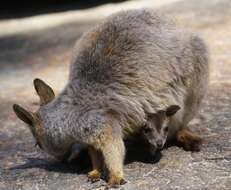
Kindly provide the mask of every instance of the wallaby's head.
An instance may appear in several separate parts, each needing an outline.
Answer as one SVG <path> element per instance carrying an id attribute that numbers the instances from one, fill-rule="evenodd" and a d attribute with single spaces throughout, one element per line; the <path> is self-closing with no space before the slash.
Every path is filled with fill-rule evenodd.
<path id="1" fill-rule="evenodd" d="M 141 129 L 143 138 L 149 143 L 150 147 L 150 152 L 154 155 L 157 149 L 162 149 L 166 141 L 168 135 L 169 125 L 168 127 L 170 117 L 171 117 L 181 108 L 177 105 L 171 105 L 165 110 L 161 110 L 156 113 L 148 113 L 147 116 L 147 121 L 144 127 Z"/>
<path id="2" fill-rule="evenodd" d="M 34 82 L 34 87 L 37 93 L 40 98 L 40 105 L 39 109 L 35 112 L 28 111 L 22 107 L 16 104 L 13 105 L 13 109 L 18 118 L 27 124 L 35 139 L 37 145 L 42 149 L 52 155 L 58 159 L 62 159 L 62 158 L 66 153 L 64 149 L 62 149 L 62 145 L 59 143 L 55 142 L 55 139 L 51 138 L 52 134 L 45 125 L 47 125 L 47 123 L 46 118 L 42 118 L 41 112 L 46 106 L 48 104 L 55 98 L 55 95 L 51 87 L 46 84 L 46 83 L 39 79 L 35 79 Z"/>

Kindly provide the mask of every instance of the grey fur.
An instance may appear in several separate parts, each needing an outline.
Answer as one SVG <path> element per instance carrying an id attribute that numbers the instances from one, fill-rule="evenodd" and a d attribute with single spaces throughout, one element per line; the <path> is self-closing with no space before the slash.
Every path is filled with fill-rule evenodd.
<path id="1" fill-rule="evenodd" d="M 203 42 L 198 36 L 180 28 L 160 14 L 154 12 L 150 10 L 144 9 L 142 10 L 136 10 L 124 11 L 113 15 L 85 34 L 78 41 L 73 52 L 72 64 L 70 70 L 69 80 L 65 88 L 59 96 L 49 103 L 41 107 L 38 112 L 43 124 L 44 131 L 41 144 L 44 149 L 51 154 L 57 157 L 61 157 L 72 144 L 77 143 L 93 147 L 97 150 L 102 150 L 102 141 L 108 141 L 104 131 L 110 128 L 113 141 L 119 140 L 118 148 L 114 147 L 115 152 L 121 149 L 121 155 L 125 154 L 120 140 L 135 133 L 146 123 L 146 113 L 154 113 L 161 109 L 164 110 L 170 105 L 178 105 L 182 108 L 171 118 L 168 139 L 173 138 L 179 129 L 187 126 L 188 122 L 193 118 L 198 111 L 202 99 L 206 92 L 208 81 L 208 63 L 206 47 Z"/>
<path id="2" fill-rule="evenodd" d="M 135 10 L 120 13 L 111 17 L 94 29 L 86 34 L 77 42 L 74 53 L 73 63 L 70 70 L 70 79 L 64 91 L 51 103 L 41 108 L 40 112 L 47 127 L 52 132 L 57 127 L 62 129 L 61 135 L 68 133 L 76 140 L 82 142 L 88 141 L 88 134 L 91 138 L 100 134 L 100 129 L 107 120 L 101 115 L 109 109 L 118 113 L 122 118 L 121 128 L 127 131 L 134 131 L 134 128 L 139 128 L 145 121 L 145 112 L 154 112 L 159 109 L 163 109 L 169 105 L 175 104 L 180 105 L 181 109 L 175 119 L 178 124 L 177 128 L 184 126 L 190 121 L 198 110 L 198 107 L 206 91 L 208 80 L 208 70 L 207 53 L 204 44 L 200 38 L 177 27 L 168 25 L 164 18 L 148 10 Z M 113 54 L 107 56 L 102 52 L 109 48 L 114 48 Z M 177 130 L 174 125 L 174 131 Z"/>

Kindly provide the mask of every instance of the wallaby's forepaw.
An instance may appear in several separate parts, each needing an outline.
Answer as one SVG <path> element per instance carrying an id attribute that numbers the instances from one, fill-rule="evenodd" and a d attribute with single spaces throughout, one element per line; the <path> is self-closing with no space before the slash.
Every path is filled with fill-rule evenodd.
<path id="1" fill-rule="evenodd" d="M 101 177 L 101 173 L 97 170 L 93 170 L 89 172 L 88 175 L 88 180 L 93 183 L 99 181 Z"/>
<path id="2" fill-rule="evenodd" d="M 118 188 L 119 186 L 124 184 L 127 183 L 126 180 L 123 179 L 123 178 L 115 176 L 111 176 L 108 183 L 108 188 Z"/>
<path id="3" fill-rule="evenodd" d="M 187 129 L 183 129 L 179 131 L 178 130 L 177 136 L 177 140 L 178 144 L 184 148 L 184 150 L 188 151 L 192 151 L 196 152 L 200 151 L 200 147 L 202 143 L 202 138 L 198 135 L 194 133 Z"/>

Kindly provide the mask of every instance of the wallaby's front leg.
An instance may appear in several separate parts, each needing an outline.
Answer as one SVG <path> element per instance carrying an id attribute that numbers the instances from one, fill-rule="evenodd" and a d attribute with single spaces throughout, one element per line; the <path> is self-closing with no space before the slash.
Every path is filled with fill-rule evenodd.
<path id="1" fill-rule="evenodd" d="M 91 182 L 95 182 L 100 180 L 101 176 L 101 174 L 103 167 L 103 163 L 102 154 L 98 151 L 91 147 L 89 147 L 89 156 L 90 154 L 93 170 L 88 173 L 88 177 Z"/>
<path id="2" fill-rule="evenodd" d="M 202 142 L 202 141 L 201 137 L 197 134 L 193 132 L 192 132 L 188 129 L 186 128 L 184 128 L 178 131 L 176 136 L 177 142 L 178 144 L 184 148 L 184 150 L 189 151 L 198 151 L 200 150 L 200 146 Z"/>
<path id="3" fill-rule="evenodd" d="M 123 165 L 125 153 L 125 149 L 123 141 L 121 137 L 116 137 L 118 138 L 113 138 L 113 139 L 105 144 L 104 145 L 102 148 L 102 152 L 106 166 L 109 171 L 109 180 L 108 185 L 111 187 L 116 187 L 125 183 L 123 172 Z"/>

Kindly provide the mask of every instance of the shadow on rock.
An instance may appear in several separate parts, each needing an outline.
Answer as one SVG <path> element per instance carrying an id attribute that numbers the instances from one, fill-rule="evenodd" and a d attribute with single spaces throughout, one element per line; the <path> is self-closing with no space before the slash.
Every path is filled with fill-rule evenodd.
<path id="1" fill-rule="evenodd" d="M 87 150 L 83 150 L 78 157 L 73 161 L 69 163 L 65 162 L 61 162 L 56 160 L 52 160 L 47 158 L 30 158 L 32 157 L 27 158 L 27 160 L 25 164 L 24 164 L 9 168 L 9 170 L 21 170 L 34 168 L 38 168 L 54 172 L 66 173 L 85 174 L 90 170 L 91 164 L 90 158 L 87 152 Z M 127 151 L 125 160 L 125 164 L 128 164 L 134 162 L 153 163 L 157 163 L 161 158 L 161 153 L 159 150 L 154 156 L 149 153 L 147 147 L 144 143 L 140 141 L 136 142 L 132 141 L 126 141 L 125 143 Z"/>
<path id="2" fill-rule="evenodd" d="M 133 162 L 153 163 L 153 164 L 159 162 L 162 156 L 161 151 L 157 151 L 155 155 L 152 155 L 149 150 L 149 146 L 146 143 L 139 139 L 140 140 L 132 140 L 125 141 L 126 151 L 125 165 Z"/>
<path id="3" fill-rule="evenodd" d="M 10 168 L 8 169 L 11 170 L 15 170 L 37 168 L 43 169 L 48 171 L 64 173 L 68 173 L 83 174 L 87 173 L 87 171 L 91 168 L 89 167 L 91 164 L 90 159 L 86 151 L 83 151 L 76 160 L 70 163 L 57 161 L 58 160 L 51 160 L 44 158 L 27 158 L 27 163 Z"/>

